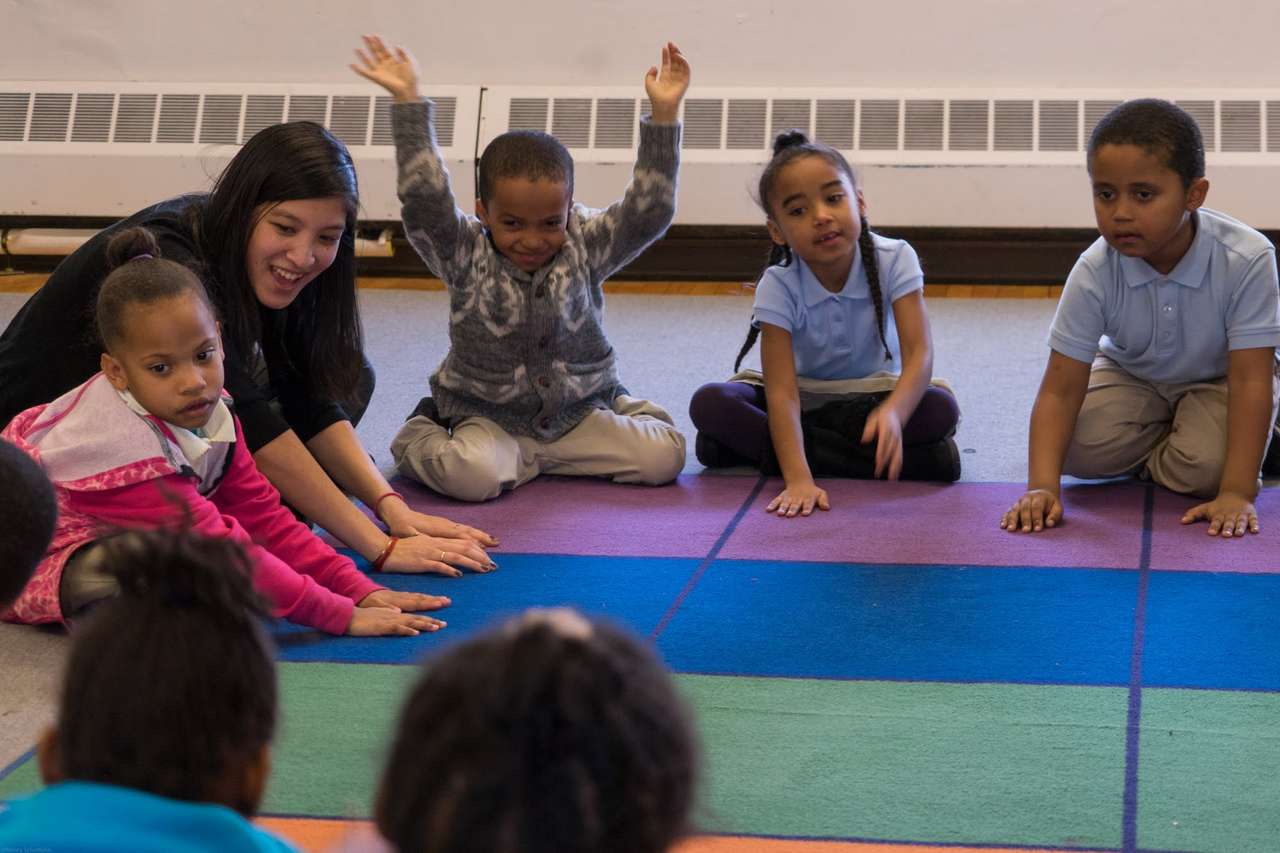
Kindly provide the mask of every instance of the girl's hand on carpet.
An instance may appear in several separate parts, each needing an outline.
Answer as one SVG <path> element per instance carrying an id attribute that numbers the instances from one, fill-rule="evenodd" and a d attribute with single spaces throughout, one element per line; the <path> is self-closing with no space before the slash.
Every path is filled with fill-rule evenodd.
<path id="1" fill-rule="evenodd" d="M 886 474 L 888 480 L 897 481 L 901 470 L 903 459 L 901 422 L 896 411 L 890 406 L 882 404 L 868 416 L 861 441 L 864 445 L 876 439 L 876 449 L 874 475 L 878 478 Z"/>
<path id="2" fill-rule="evenodd" d="M 498 547 L 498 541 L 485 531 L 438 516 L 430 515 L 414 511 L 396 494 L 386 498 L 379 507 L 381 519 L 387 524 L 391 535 L 404 537 L 422 534 L 439 538 L 467 540 L 477 543 L 483 547 Z"/>
<path id="3" fill-rule="evenodd" d="M 815 507 L 825 511 L 830 509 L 827 493 L 811 481 L 788 487 L 767 505 L 765 511 L 769 513 L 777 513 L 780 517 L 809 516 Z"/>
<path id="4" fill-rule="evenodd" d="M 404 613 L 396 609 L 381 607 L 368 607 L 356 606 L 346 632 L 349 636 L 384 636 L 388 635 L 407 636 L 417 636 L 421 631 L 434 632 L 446 626 L 446 622 L 430 617 Z"/>
<path id="5" fill-rule="evenodd" d="M 371 593 L 359 602 L 356 606 L 365 608 L 380 607 L 404 612 L 437 610 L 451 605 L 451 599 L 445 596 L 435 596 L 417 593 L 396 591 L 388 589 L 382 589 Z"/>
<path id="6" fill-rule="evenodd" d="M 1200 520 L 1206 520 L 1210 523 L 1207 532 L 1211 536 L 1220 536 L 1224 538 L 1243 537 L 1246 531 L 1255 534 L 1259 533 L 1259 524 L 1255 505 L 1248 499 L 1243 496 L 1228 492 L 1219 494 L 1213 501 L 1200 504 L 1188 510 L 1181 519 L 1181 523 L 1185 525 Z"/>
<path id="7" fill-rule="evenodd" d="M 1002 517 L 1000 528 L 1012 532 L 1037 532 L 1057 526 L 1063 518 L 1064 510 L 1058 495 L 1044 489 L 1032 489 L 1022 496 Z"/>
<path id="8" fill-rule="evenodd" d="M 484 574 L 498 567 L 475 541 L 468 539 L 447 539 L 418 534 L 400 539 L 392 553 L 383 566 L 383 571 L 407 573 L 419 573 L 430 572 L 455 577 L 462 576 L 459 567 Z"/>

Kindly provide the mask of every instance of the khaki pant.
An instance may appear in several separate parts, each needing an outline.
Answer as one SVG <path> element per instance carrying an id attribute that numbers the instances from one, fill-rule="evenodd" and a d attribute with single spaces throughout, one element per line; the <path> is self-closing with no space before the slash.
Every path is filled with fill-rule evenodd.
<path id="1" fill-rule="evenodd" d="M 1228 387 L 1226 378 L 1188 383 L 1153 383 L 1135 377 L 1106 356 L 1098 355 L 1092 366 L 1088 388 L 1064 462 L 1064 473 L 1087 479 L 1120 476 L 1142 471 L 1155 482 L 1176 492 L 1209 498 L 1217 494 L 1226 459 Z M 1280 403 L 1280 381 L 1273 380 L 1272 423 Z"/>
<path id="2" fill-rule="evenodd" d="M 398 471 L 443 494 L 465 501 L 489 500 L 542 474 L 606 477 L 620 483 L 659 485 L 672 481 L 685 466 L 686 442 L 668 413 L 655 403 L 620 395 L 614 401 L 612 410 L 595 410 L 561 438 L 546 443 L 531 437 L 512 436 L 491 420 L 481 417 L 466 418 L 450 432 L 423 415 L 409 418 L 390 446 Z"/>

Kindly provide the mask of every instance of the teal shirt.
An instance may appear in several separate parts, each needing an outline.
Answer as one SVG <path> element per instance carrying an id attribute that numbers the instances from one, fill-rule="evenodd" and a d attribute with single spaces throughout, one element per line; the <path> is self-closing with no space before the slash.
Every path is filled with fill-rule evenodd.
<path id="1" fill-rule="evenodd" d="M 225 851 L 232 853 L 297 853 L 293 846 L 257 827 L 232 809 L 219 805 L 174 800 L 132 789 L 86 782 L 66 782 L 49 786 L 35 795 L 0 804 L 0 850 L 38 850 L 52 853 L 126 851 L 133 853 L 194 853 L 198 851 Z"/>

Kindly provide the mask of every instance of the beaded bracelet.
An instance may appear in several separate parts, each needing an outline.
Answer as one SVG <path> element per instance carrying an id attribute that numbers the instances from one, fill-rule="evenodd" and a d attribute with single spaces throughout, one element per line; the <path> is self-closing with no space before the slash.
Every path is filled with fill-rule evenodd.
<path id="1" fill-rule="evenodd" d="M 382 502 L 389 497 L 398 497 L 403 501 L 407 501 L 402 494 L 393 490 L 379 496 L 375 501 L 372 507 L 374 515 L 380 519 L 379 508 Z"/>
<path id="2" fill-rule="evenodd" d="M 394 536 L 390 536 L 387 543 L 377 558 L 373 561 L 372 565 L 373 571 L 381 571 L 384 565 L 394 550 L 399 538 Z"/>

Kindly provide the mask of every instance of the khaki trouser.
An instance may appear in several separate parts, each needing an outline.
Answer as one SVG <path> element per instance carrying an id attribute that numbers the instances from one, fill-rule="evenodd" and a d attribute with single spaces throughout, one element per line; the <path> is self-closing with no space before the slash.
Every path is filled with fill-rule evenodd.
<path id="1" fill-rule="evenodd" d="M 421 482 L 435 491 L 461 500 L 484 501 L 519 486 L 542 474 L 606 477 L 620 483 L 659 485 L 672 481 L 685 466 L 686 442 L 666 410 L 651 402 L 620 395 L 614 401 L 612 410 L 597 409 L 561 438 L 546 443 L 532 437 L 512 436 L 491 420 L 481 417 L 469 417 L 453 427 L 452 433 L 423 415 L 410 418 L 393 440 L 391 448 L 398 472 Z"/>
<path id="2" fill-rule="evenodd" d="M 1134 377 L 1105 355 L 1098 355 L 1092 366 L 1088 388 L 1064 462 L 1064 473 L 1083 478 L 1105 478 L 1143 471 L 1151 480 L 1176 492 L 1209 498 L 1217 494 L 1226 459 L 1228 395 L 1227 378 L 1185 383 L 1153 383 Z M 1280 381 L 1273 379 L 1271 423 L 1275 422 L 1280 396 Z"/>

